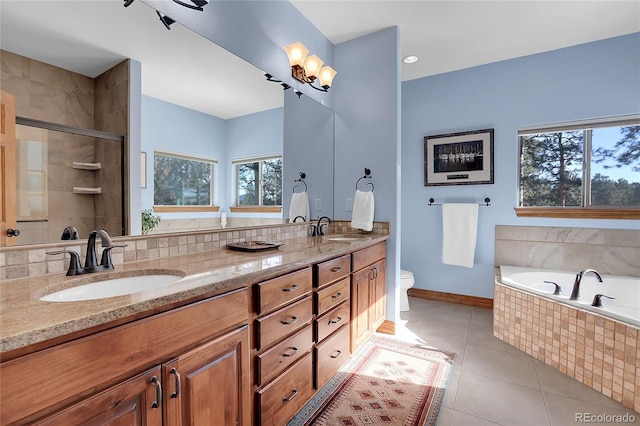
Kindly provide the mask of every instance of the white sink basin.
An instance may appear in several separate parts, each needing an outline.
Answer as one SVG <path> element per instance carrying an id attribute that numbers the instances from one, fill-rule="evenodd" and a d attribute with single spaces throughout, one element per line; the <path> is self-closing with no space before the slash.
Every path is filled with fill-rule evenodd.
<path id="1" fill-rule="evenodd" d="M 39 298 L 40 301 L 55 302 L 68 302 L 92 300 L 114 297 L 167 287 L 173 284 L 183 277 L 171 274 L 150 274 L 146 275 L 129 276 L 120 278 L 113 278 L 99 281 L 60 290 Z"/>

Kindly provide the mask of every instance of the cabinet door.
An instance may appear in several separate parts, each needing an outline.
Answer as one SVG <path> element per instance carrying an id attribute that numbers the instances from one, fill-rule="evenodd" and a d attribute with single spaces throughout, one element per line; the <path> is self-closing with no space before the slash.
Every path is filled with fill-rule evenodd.
<path id="1" fill-rule="evenodd" d="M 351 299 L 351 353 L 354 353 L 360 346 L 363 343 L 371 337 L 372 333 L 371 329 L 370 310 L 370 275 L 372 272 L 368 267 L 353 274 L 352 278 Z"/>
<path id="2" fill-rule="evenodd" d="M 384 322 L 386 315 L 386 260 L 382 260 L 372 265 L 374 272 L 373 280 L 374 282 L 371 288 L 374 298 L 372 301 L 373 305 L 372 320 L 372 331 L 374 332 Z"/>
<path id="3" fill-rule="evenodd" d="M 135 425 L 162 425 L 162 396 L 160 384 L 160 368 L 159 366 L 108 389 L 98 394 L 81 401 L 53 415 L 47 417 L 35 423 L 37 425 L 110 425 L 116 426 Z"/>
<path id="4" fill-rule="evenodd" d="M 165 388 L 165 425 L 221 425 L 251 425 L 250 387 L 249 380 L 249 335 L 247 325 L 243 327 L 196 348 L 163 365 L 163 373 Z"/>

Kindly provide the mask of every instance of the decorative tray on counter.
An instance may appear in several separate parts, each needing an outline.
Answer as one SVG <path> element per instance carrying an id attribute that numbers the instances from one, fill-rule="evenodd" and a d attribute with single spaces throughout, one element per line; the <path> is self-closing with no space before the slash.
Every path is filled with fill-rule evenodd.
<path id="1" fill-rule="evenodd" d="M 263 241 L 242 241 L 244 242 L 231 243 L 226 245 L 227 248 L 234 250 L 251 252 L 258 251 L 273 249 L 277 248 L 283 245 L 283 243 L 274 243 Z"/>

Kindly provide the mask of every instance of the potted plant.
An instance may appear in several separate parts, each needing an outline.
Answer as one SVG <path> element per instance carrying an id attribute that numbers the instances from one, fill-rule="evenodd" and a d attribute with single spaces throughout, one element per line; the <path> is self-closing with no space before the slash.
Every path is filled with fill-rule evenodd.
<path id="1" fill-rule="evenodd" d="M 159 215 L 154 214 L 152 209 L 145 209 L 141 211 L 142 227 L 142 235 L 146 235 L 152 230 L 160 223 L 161 219 Z"/>

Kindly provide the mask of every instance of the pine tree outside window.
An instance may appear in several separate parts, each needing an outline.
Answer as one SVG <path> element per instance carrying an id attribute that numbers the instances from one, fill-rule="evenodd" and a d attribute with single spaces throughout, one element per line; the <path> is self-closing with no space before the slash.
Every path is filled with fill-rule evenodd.
<path id="1" fill-rule="evenodd" d="M 280 207 L 282 204 L 282 156 L 273 156 L 252 159 L 234 160 L 233 163 L 235 167 L 236 177 L 236 206 L 241 207 Z"/>
<path id="2" fill-rule="evenodd" d="M 640 115 L 617 118 L 522 128 L 518 130 L 520 151 L 518 216 L 562 217 L 635 218 L 640 214 Z"/>

